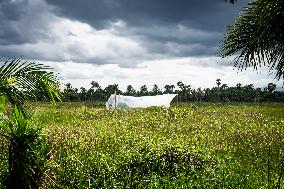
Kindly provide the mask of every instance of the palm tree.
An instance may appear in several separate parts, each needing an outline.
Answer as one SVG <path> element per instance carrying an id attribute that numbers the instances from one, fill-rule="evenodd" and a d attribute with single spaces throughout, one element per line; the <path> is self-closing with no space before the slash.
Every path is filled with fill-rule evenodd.
<path id="1" fill-rule="evenodd" d="M 43 96 L 53 104 L 55 104 L 56 100 L 60 100 L 59 90 L 59 84 L 57 75 L 55 74 L 49 66 L 45 66 L 37 62 L 24 61 L 18 58 L 19 59 L 8 60 L 3 63 L 0 67 L 0 96 L 9 102 L 14 106 L 17 106 L 20 111 L 25 115 L 23 104 L 28 99 L 37 99 L 38 96 Z"/>
<path id="2" fill-rule="evenodd" d="M 46 169 L 46 163 L 45 161 L 48 155 L 48 147 L 43 145 L 47 143 L 45 142 L 40 129 L 33 128 L 29 122 L 30 114 L 27 113 L 23 106 L 24 101 L 30 99 L 36 99 L 40 95 L 46 97 L 52 104 L 56 104 L 56 99 L 60 99 L 59 92 L 59 83 L 56 74 L 48 67 L 36 62 L 23 61 L 20 59 L 14 59 L 4 62 L 0 69 L 0 101 L 1 125 L 2 129 L 1 136 L 5 137 L 8 142 L 8 171 L 6 183 L 6 188 L 39 188 L 40 182 Z M 8 117 L 3 115 L 6 100 L 14 106 L 13 114 Z"/>
<path id="3" fill-rule="evenodd" d="M 284 38 L 283 34 L 284 24 L 284 7 L 283 0 L 275 0 L 271 1 L 263 0 L 253 0 L 242 11 L 240 16 L 238 16 L 234 24 L 228 27 L 228 31 L 220 47 L 220 55 L 222 58 L 237 55 L 234 61 L 235 66 L 238 66 L 241 70 L 251 66 L 256 70 L 262 66 L 268 66 L 271 72 L 274 72 L 276 79 L 284 79 Z"/>
<path id="4" fill-rule="evenodd" d="M 91 84 L 91 88 L 99 88 L 100 86 L 98 82 L 92 81 Z"/>
<path id="5" fill-rule="evenodd" d="M 216 83 L 218 87 L 219 88 L 221 84 L 221 79 L 216 79 Z"/>
<path id="6" fill-rule="evenodd" d="M 216 79 L 216 83 L 218 87 L 217 92 L 218 100 L 220 100 L 220 91 L 221 79 Z"/>

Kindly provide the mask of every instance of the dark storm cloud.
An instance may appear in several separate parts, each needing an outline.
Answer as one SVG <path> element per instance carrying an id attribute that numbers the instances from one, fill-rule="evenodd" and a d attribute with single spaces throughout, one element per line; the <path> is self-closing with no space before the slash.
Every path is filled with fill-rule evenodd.
<path id="1" fill-rule="evenodd" d="M 119 35 L 126 35 L 130 37 L 136 37 L 142 39 L 141 43 L 145 45 L 149 52 L 172 55 L 183 56 L 216 55 L 216 50 L 225 30 L 225 25 L 231 24 L 243 6 L 247 4 L 248 0 L 239 1 L 233 5 L 222 0 L 83 0 L 79 1 L 63 0 L 47 0 L 47 2 L 55 6 L 55 11 L 58 15 L 85 22 L 98 29 L 103 29 L 109 27 L 110 23 L 121 20 L 127 24 L 127 28 L 121 31 Z M 185 31 L 179 31 L 178 25 L 185 27 Z M 207 35 L 198 35 L 198 32 L 207 32 Z"/>
<path id="2" fill-rule="evenodd" d="M 40 38 L 48 36 L 48 34 L 44 32 L 45 26 L 40 25 L 47 23 L 48 17 L 45 18 L 45 11 L 43 5 L 40 3 L 33 3 L 29 0 L 1 0 L 0 3 L 0 45 L 11 45 L 16 44 L 16 45 L 28 43 L 34 43 L 38 42 Z"/>
<path id="3" fill-rule="evenodd" d="M 110 21 L 121 19 L 131 25 L 138 26 L 142 26 L 152 24 L 176 24 L 178 23 L 205 30 L 218 31 L 222 31 L 225 24 L 230 24 L 233 20 L 234 16 L 236 16 L 242 6 L 248 2 L 247 0 L 239 1 L 234 5 L 224 2 L 224 0 L 83 0 L 79 1 L 65 0 L 47 0 L 47 2 L 57 7 L 57 14 L 89 23 L 97 28 L 107 26 Z"/>
<path id="4" fill-rule="evenodd" d="M 165 55 L 181 57 L 185 56 L 208 56 L 216 54 L 218 40 L 221 40 L 222 36 L 222 33 L 209 31 L 204 31 L 197 29 L 193 29 L 186 27 L 182 25 L 176 25 L 173 24 L 165 26 L 164 25 L 143 27 L 135 27 L 129 28 L 125 30 L 120 31 L 119 35 L 131 36 L 138 39 L 142 45 L 142 46 L 147 47 L 148 51 L 155 54 L 161 54 Z"/>
<path id="5" fill-rule="evenodd" d="M 196 56 L 214 56 L 219 42 L 222 38 L 224 31 L 224 26 L 233 22 L 234 17 L 238 14 L 240 8 L 248 2 L 248 0 L 239 1 L 234 5 L 227 3 L 223 0 L 82 0 L 78 1 L 70 0 L 48 0 L 44 1 L 32 0 L 0 0 L 0 56 L 7 57 L 23 56 L 27 58 L 43 60 L 58 61 L 66 61 L 62 49 L 58 49 L 58 53 L 49 53 L 47 48 L 44 53 L 42 46 L 38 46 L 39 50 L 29 49 L 25 50 L 27 44 L 40 44 L 44 41 L 50 44 L 55 43 L 53 37 L 49 35 L 50 28 L 48 28 L 49 24 L 53 22 L 54 13 L 61 18 L 67 18 L 86 23 L 98 30 L 109 29 L 112 27 L 117 27 L 112 32 L 116 35 L 131 39 L 137 42 L 147 53 L 140 56 L 122 58 L 117 62 L 131 62 L 135 59 L 139 62 L 147 59 Z M 97 64 L 114 63 L 115 60 L 93 56 L 84 56 L 84 52 L 79 49 L 69 46 L 64 52 L 73 56 L 67 61 L 82 62 L 96 62 Z M 121 22 L 125 24 L 124 28 L 112 25 L 117 22 Z M 65 35 L 76 37 L 76 34 L 71 31 Z M 124 63 L 128 66 L 132 63 Z M 6 44 L 9 48 L 5 48 Z"/>
<path id="6" fill-rule="evenodd" d="M 5 18 L 7 20 L 18 20 L 24 12 L 23 12 L 22 8 L 27 5 L 28 0 L 17 1 L 3 0 L 1 1 L 0 2 L 0 7 L 1 15 L 0 13 L 1 18 Z"/>
<path id="7" fill-rule="evenodd" d="M 12 2 L 9 0 L 2 0 L 4 1 L 0 1 L 0 44 L 7 44 L 16 43 L 18 44 L 27 41 L 27 39 L 21 35 L 20 31 L 18 31 L 14 26 L 13 28 L 12 22 L 15 21 L 19 20 L 21 16 L 24 12 L 21 9 L 27 5 L 27 0 L 19 2 Z"/>

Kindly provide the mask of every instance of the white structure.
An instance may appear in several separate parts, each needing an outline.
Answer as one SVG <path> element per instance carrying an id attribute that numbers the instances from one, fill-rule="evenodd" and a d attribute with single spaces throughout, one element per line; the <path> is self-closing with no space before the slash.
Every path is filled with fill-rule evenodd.
<path id="1" fill-rule="evenodd" d="M 170 104 L 173 99 L 176 95 L 177 94 L 167 94 L 152 96 L 145 96 L 139 97 L 127 96 L 112 94 L 106 103 L 106 107 L 107 109 L 124 108 L 144 108 L 153 106 L 157 106 L 170 107 Z"/>

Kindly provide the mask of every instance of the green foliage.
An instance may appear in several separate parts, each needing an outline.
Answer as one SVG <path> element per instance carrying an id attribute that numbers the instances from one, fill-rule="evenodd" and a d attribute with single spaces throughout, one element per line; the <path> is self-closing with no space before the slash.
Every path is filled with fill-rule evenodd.
<path id="1" fill-rule="evenodd" d="M 178 100 L 174 99 L 173 101 L 184 102 L 195 101 L 199 102 L 203 101 L 210 102 L 215 102 L 219 101 L 226 102 L 269 102 L 284 102 L 284 91 L 276 91 L 276 84 L 269 83 L 265 89 L 258 88 L 254 88 L 253 84 L 245 85 L 237 84 L 236 87 L 228 87 L 227 83 L 222 84 L 220 79 L 216 80 L 217 87 L 215 87 L 204 89 L 199 88 L 196 90 L 191 88 L 191 86 L 185 84 L 181 81 L 177 82 L 178 89 L 174 91 L 175 85 L 165 85 L 165 90 L 163 91 L 155 84 L 153 87 L 152 91 L 148 91 L 146 84 L 141 87 L 140 91 L 136 91 L 131 85 L 128 85 L 125 92 L 118 90 L 118 85 L 110 85 L 104 89 L 100 87 L 97 82 L 92 82 L 99 86 L 96 90 L 92 86 L 88 91 L 82 87 L 80 92 L 78 92 L 77 88 L 73 88 L 70 83 L 67 83 L 62 95 L 63 95 L 63 101 L 81 101 L 95 104 L 99 103 L 104 104 L 107 100 L 111 94 L 117 93 L 118 94 L 134 96 L 139 96 L 158 95 L 170 93 L 178 94 Z"/>
<path id="2" fill-rule="evenodd" d="M 10 102 L 13 106 L 17 106 L 20 111 L 25 114 L 23 107 L 24 101 L 28 99 L 36 99 L 42 97 L 46 97 L 53 105 L 57 99 L 60 100 L 60 97 L 58 91 L 58 81 L 57 77 L 50 67 L 44 65 L 36 62 L 23 61 L 20 59 L 14 59 L 12 60 L 8 60 L 3 63 L 0 68 L 0 96 L 5 96 L 6 100 Z"/>
<path id="3" fill-rule="evenodd" d="M 42 180 L 43 175 L 47 168 L 48 147 L 41 135 L 41 129 L 32 127 L 29 121 L 30 117 L 29 115 L 24 116 L 20 110 L 16 106 L 10 119 L 3 117 L 1 122 L 2 124 L 2 130 L 1 134 L 7 142 L 8 154 L 8 170 L 5 174 L 7 175 L 3 178 L 5 181 L 5 185 L 9 188 L 39 188 Z"/>
<path id="4" fill-rule="evenodd" d="M 3 114 L 5 110 L 5 102 L 6 104 L 5 100 L 6 102 L 5 96 L 0 96 L 0 114 Z"/>
<path id="5" fill-rule="evenodd" d="M 49 149 L 47 144 L 41 134 L 41 129 L 33 127 L 29 123 L 30 116 L 24 108 L 24 103 L 27 99 L 31 100 L 45 97 L 53 104 L 55 104 L 55 100 L 61 100 L 58 92 L 58 81 L 56 75 L 51 71 L 50 67 L 38 63 L 26 61 L 22 61 L 19 59 L 13 59 L 3 63 L 0 68 L 0 114 L 1 118 L 0 123 L 1 149 L 3 154 L 0 156 L 3 160 L 1 163 L 2 171 L 0 171 L 1 184 L 4 187 L 13 189 L 18 188 L 30 188 L 39 188 L 43 177 L 43 175 L 47 168 L 47 160 Z M 4 115 L 5 109 L 5 104 L 6 100 L 11 103 L 14 108 L 11 116 L 9 113 Z"/>
<path id="6" fill-rule="evenodd" d="M 91 108 L 79 103 L 63 103 L 56 107 L 38 106 L 32 120 L 34 124 L 40 123 L 47 126 L 43 131 L 48 138 L 48 142 L 51 146 L 51 159 L 52 167 L 49 173 L 49 177 L 45 179 L 44 187 L 49 188 L 269 188 L 284 188 L 283 172 L 284 144 L 284 104 L 209 104 L 205 103 L 182 105 L 168 109 L 154 108 L 109 111 L 102 108 Z"/>
<path id="7" fill-rule="evenodd" d="M 283 32 L 284 26 L 284 5 L 282 0 L 275 0 L 271 1 L 263 0 L 252 0 L 243 10 L 236 20 L 234 24 L 228 27 L 228 31 L 220 48 L 220 53 L 221 57 L 228 57 L 236 54 L 234 61 L 235 66 L 239 66 L 241 70 L 248 67 L 252 67 L 257 69 L 263 66 L 268 66 L 275 75 L 277 79 L 284 79 L 284 58 L 283 54 L 284 50 Z"/>

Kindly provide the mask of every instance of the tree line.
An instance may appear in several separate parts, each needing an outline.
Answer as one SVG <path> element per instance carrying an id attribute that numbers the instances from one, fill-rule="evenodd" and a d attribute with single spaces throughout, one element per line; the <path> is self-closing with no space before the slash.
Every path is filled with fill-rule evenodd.
<path id="1" fill-rule="evenodd" d="M 165 85 L 162 89 L 156 84 L 150 89 L 145 85 L 141 86 L 139 90 L 135 90 L 132 85 L 128 85 L 125 92 L 120 90 L 118 84 L 109 85 L 103 89 L 98 82 L 93 81 L 89 84 L 91 85 L 89 89 L 82 87 L 80 89 L 71 87 L 73 86 L 69 83 L 65 84 L 65 87 L 62 92 L 62 101 L 88 101 L 105 102 L 113 93 L 129 96 L 148 96 L 166 94 L 178 94 L 175 101 L 182 102 L 188 102 L 192 101 L 197 102 L 284 102 L 284 91 L 276 91 L 276 84 L 270 83 L 264 88 L 255 88 L 253 84 L 243 85 L 239 83 L 235 86 L 231 87 L 224 83 L 222 83 L 220 79 L 216 79 L 216 86 L 209 88 L 204 89 L 200 88 L 195 89 L 179 80 L 176 85 Z"/>

